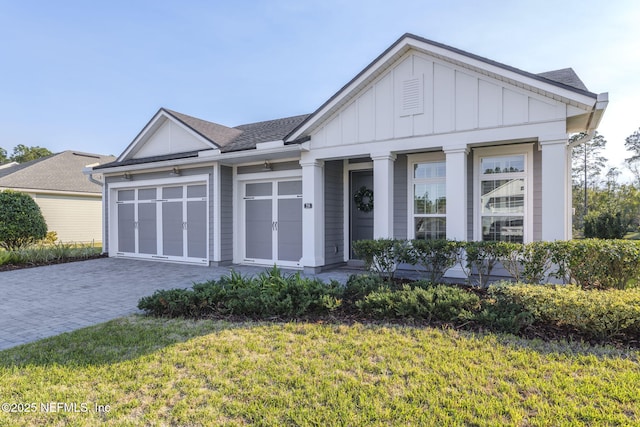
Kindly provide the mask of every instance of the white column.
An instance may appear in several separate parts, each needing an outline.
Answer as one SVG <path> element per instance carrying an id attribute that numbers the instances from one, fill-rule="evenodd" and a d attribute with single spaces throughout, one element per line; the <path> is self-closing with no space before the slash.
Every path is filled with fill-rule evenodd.
<path id="1" fill-rule="evenodd" d="M 568 159 L 569 151 L 566 138 L 553 140 L 539 141 L 542 153 L 542 240 L 546 241 L 561 240 L 571 239 L 571 210 L 570 171 Z"/>
<path id="2" fill-rule="evenodd" d="M 467 185 L 467 159 L 469 151 L 467 147 L 461 147 L 449 148 L 444 150 L 446 158 L 446 238 L 452 240 L 467 241 L 467 225 L 468 219 L 467 200 L 468 196 Z"/>
<path id="3" fill-rule="evenodd" d="M 210 254 L 210 259 L 213 258 L 214 263 L 218 263 L 222 260 L 221 253 L 221 177 L 220 163 L 215 163 L 212 168 L 213 188 L 213 211 L 208 215 L 213 215 L 213 230 L 209 231 L 208 241 L 213 240 L 213 254 Z"/>
<path id="4" fill-rule="evenodd" d="M 324 209 L 324 162 L 320 160 L 310 159 L 306 160 L 303 158 L 300 162 L 302 169 L 303 199 L 303 237 L 303 254 L 301 262 L 305 271 L 318 272 L 324 264 L 324 232 L 325 228 Z"/>
<path id="5" fill-rule="evenodd" d="M 374 218 L 374 228 L 373 233 L 375 239 L 382 238 L 393 238 L 393 231 L 394 219 L 393 215 L 394 205 L 394 162 L 397 156 L 389 152 L 385 153 L 378 153 L 370 155 L 374 164 L 373 168 L 374 180 L 374 206 L 373 210 Z"/>

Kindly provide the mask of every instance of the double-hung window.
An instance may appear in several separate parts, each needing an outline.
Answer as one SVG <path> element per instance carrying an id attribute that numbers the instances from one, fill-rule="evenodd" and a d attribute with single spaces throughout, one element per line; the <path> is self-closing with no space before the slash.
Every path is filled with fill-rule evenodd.
<path id="1" fill-rule="evenodd" d="M 408 236 L 417 239 L 446 239 L 446 167 L 444 157 L 436 155 L 417 155 L 410 157 L 409 199 L 411 204 L 410 211 L 409 225 L 413 232 Z"/>
<path id="2" fill-rule="evenodd" d="M 482 235 L 476 237 L 485 241 L 503 241 L 523 243 L 527 240 L 527 233 L 530 205 L 528 186 L 529 174 L 528 153 L 524 152 L 521 147 L 521 151 L 507 150 L 503 154 L 498 150 L 479 151 L 476 163 L 478 170 L 478 194 L 479 228 Z"/>

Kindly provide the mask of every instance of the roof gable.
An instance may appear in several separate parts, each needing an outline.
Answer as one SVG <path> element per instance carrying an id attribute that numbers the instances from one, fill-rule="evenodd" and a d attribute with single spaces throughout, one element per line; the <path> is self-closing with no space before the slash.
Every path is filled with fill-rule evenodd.
<path id="1" fill-rule="evenodd" d="M 98 163 L 103 164 L 113 161 L 116 157 L 70 151 L 65 151 L 56 154 L 0 170 L 0 188 L 70 192 L 91 193 L 101 194 L 100 186 L 89 181 L 81 170 L 88 165 Z"/>
<path id="2" fill-rule="evenodd" d="M 242 132 L 235 129 L 203 120 L 167 109 L 161 108 L 119 157 L 118 161 L 160 156 L 166 156 L 186 152 L 218 149 L 228 144 Z"/>
<path id="3" fill-rule="evenodd" d="M 410 34 L 405 34 L 321 106 L 285 138 L 285 142 L 309 135 L 321 124 L 347 106 L 357 95 L 361 93 L 409 52 L 413 51 L 424 55 L 451 68 L 467 70 L 472 74 L 483 75 L 491 79 L 558 101 L 586 110 L 591 109 L 597 99 L 597 95 L 574 85 L 568 84 L 569 80 L 575 84 L 575 79 L 561 81 L 552 78 L 548 75 L 537 75 L 442 44 Z"/>

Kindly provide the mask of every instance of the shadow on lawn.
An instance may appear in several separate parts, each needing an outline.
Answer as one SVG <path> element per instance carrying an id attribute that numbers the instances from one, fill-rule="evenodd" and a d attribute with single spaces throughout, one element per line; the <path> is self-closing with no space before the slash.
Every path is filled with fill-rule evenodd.
<path id="1" fill-rule="evenodd" d="M 0 367 L 51 366 L 76 366 L 81 367 L 113 364 L 138 358 L 161 350 L 167 347 L 184 342 L 194 338 L 225 330 L 250 327 L 256 325 L 252 323 L 201 320 L 197 321 L 178 319 L 162 319 L 136 315 L 132 315 L 89 327 L 0 351 Z"/>
<path id="2" fill-rule="evenodd" d="M 145 356 L 201 336 L 233 329 L 252 328 L 266 323 L 251 321 L 200 320 L 168 319 L 133 315 L 5 350 L 0 352 L 0 368 L 39 366 L 48 367 L 52 366 L 81 367 L 115 364 Z M 531 351 L 544 355 L 561 355 L 565 357 L 591 356 L 600 360 L 621 358 L 633 360 L 640 360 L 640 351 L 631 349 L 608 347 L 579 342 L 532 340 L 511 335 L 453 329 L 445 325 L 434 326 L 380 322 L 356 322 L 366 328 L 381 328 L 418 329 L 433 327 L 441 330 L 455 339 L 484 341 L 488 339 L 494 342 L 493 346 L 499 351 L 511 349 Z M 335 319 L 321 322 L 326 326 L 337 327 L 354 323 Z"/>

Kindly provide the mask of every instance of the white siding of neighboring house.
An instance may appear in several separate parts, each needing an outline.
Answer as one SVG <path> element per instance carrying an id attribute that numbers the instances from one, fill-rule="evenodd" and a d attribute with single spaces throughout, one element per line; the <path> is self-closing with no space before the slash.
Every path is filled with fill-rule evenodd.
<path id="1" fill-rule="evenodd" d="M 66 242 L 88 243 L 102 241 L 102 207 L 101 196 L 77 196 L 40 194 L 31 194 L 39 206 L 46 221 L 49 231 L 56 231 L 59 241 Z"/>

